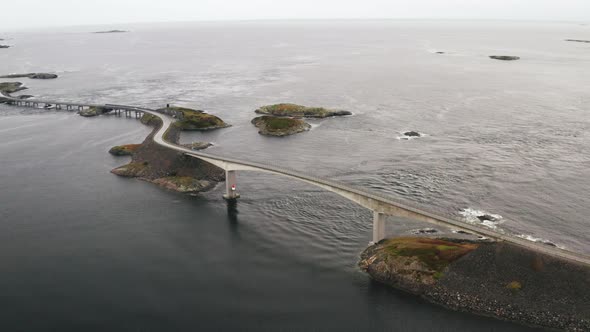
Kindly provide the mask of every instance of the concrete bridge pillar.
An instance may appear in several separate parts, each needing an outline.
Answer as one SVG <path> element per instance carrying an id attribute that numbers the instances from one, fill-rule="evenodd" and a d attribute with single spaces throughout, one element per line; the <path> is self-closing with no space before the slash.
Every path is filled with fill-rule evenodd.
<path id="1" fill-rule="evenodd" d="M 386 215 L 382 213 L 376 212 L 378 211 L 373 211 L 373 237 L 372 244 L 376 243 L 385 238 L 385 221 Z"/>
<path id="2" fill-rule="evenodd" d="M 237 191 L 237 186 L 236 171 L 232 171 L 228 170 L 226 172 L 226 193 L 223 197 L 227 200 L 234 200 L 240 197 L 240 196 Z"/>

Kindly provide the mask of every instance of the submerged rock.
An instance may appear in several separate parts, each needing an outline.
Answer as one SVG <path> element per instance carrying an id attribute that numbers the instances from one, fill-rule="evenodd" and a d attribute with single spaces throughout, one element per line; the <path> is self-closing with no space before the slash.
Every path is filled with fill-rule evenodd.
<path id="1" fill-rule="evenodd" d="M 499 219 L 494 216 L 487 214 L 482 214 L 484 215 L 479 215 L 475 217 L 481 221 L 499 221 L 497 220 Z"/>
<path id="2" fill-rule="evenodd" d="M 282 117 L 264 116 L 254 118 L 251 122 L 253 124 L 259 129 L 259 134 L 271 136 L 279 136 L 279 137 L 291 135 L 302 132 L 307 131 L 311 128 L 311 125 L 300 119 Z"/>
<path id="3" fill-rule="evenodd" d="M 421 137 L 421 134 L 419 132 L 415 131 L 407 131 L 409 132 L 404 132 L 404 135 L 410 137 Z"/>
<path id="4" fill-rule="evenodd" d="M 339 110 L 332 110 L 324 108 L 318 107 L 308 107 L 295 104 L 284 103 L 280 104 L 270 105 L 260 107 L 259 109 L 255 110 L 256 113 L 261 114 L 284 117 L 297 117 L 320 118 L 324 118 L 334 116 L 338 116 L 351 115 L 352 113 L 347 111 Z"/>
<path id="5" fill-rule="evenodd" d="M 518 60 L 521 58 L 517 56 L 507 56 L 501 55 L 503 56 L 491 55 L 493 56 L 488 56 L 492 59 L 507 61 L 511 61 Z"/>

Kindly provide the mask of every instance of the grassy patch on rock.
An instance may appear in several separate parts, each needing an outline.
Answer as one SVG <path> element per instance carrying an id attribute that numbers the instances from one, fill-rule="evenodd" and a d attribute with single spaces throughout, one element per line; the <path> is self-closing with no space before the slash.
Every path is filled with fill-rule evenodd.
<path id="1" fill-rule="evenodd" d="M 305 131 L 310 129 L 312 127 L 307 123 L 300 119 L 279 117 L 267 116 L 262 116 L 260 117 L 254 118 L 251 122 L 259 129 L 259 133 L 264 135 L 277 136 L 285 136 Z"/>
<path id="2" fill-rule="evenodd" d="M 112 170 L 111 172 L 114 174 L 125 177 L 142 177 L 147 175 L 149 171 L 149 167 L 150 167 L 148 162 L 131 162 L 131 163 L 119 167 Z"/>
<path id="3" fill-rule="evenodd" d="M 116 146 L 110 149 L 109 153 L 116 156 L 126 156 L 130 155 L 135 151 L 142 145 L 140 144 L 128 144 L 126 145 Z"/>
<path id="4" fill-rule="evenodd" d="M 283 117 L 304 117 L 323 118 L 333 116 L 346 115 L 350 115 L 351 113 L 346 111 L 342 111 L 332 110 L 320 107 L 308 107 L 300 105 L 288 103 L 282 103 L 278 104 L 263 106 L 255 111 L 256 113 L 276 116 Z"/>
<path id="5" fill-rule="evenodd" d="M 161 119 L 154 115 L 148 113 L 144 113 L 140 119 L 140 122 L 145 125 L 156 125 L 161 123 Z"/>
<path id="6" fill-rule="evenodd" d="M 478 245 L 473 243 L 460 243 L 447 241 L 438 239 L 424 238 L 396 238 L 386 240 L 383 245 L 383 250 L 392 258 L 403 256 L 404 257 L 413 257 L 426 265 L 427 267 L 435 272 L 441 272 L 452 262 L 460 258 L 478 247 Z"/>
<path id="7" fill-rule="evenodd" d="M 28 88 L 22 86 L 23 84 L 19 82 L 3 82 L 1 83 L 0 84 L 0 92 L 9 94 L 24 90 Z"/>
<path id="8" fill-rule="evenodd" d="M 187 108 L 175 106 L 171 106 L 159 111 L 176 111 L 182 113 L 182 119 L 174 123 L 174 126 L 183 130 L 192 130 L 199 131 L 210 130 L 229 127 L 230 125 L 226 123 L 218 117 L 210 114 L 204 113 L 203 111 Z"/>

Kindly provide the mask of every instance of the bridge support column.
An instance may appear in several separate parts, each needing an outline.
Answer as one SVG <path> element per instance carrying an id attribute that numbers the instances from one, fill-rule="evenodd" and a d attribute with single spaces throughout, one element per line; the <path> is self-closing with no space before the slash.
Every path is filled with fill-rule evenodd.
<path id="1" fill-rule="evenodd" d="M 226 193 L 223 197 L 227 200 L 234 200 L 240 197 L 240 196 L 237 192 L 237 187 L 236 171 L 226 171 Z"/>
<path id="2" fill-rule="evenodd" d="M 385 238 L 385 220 L 386 216 L 385 214 L 374 211 L 373 212 L 373 237 L 372 244 L 378 243 L 380 241 Z"/>

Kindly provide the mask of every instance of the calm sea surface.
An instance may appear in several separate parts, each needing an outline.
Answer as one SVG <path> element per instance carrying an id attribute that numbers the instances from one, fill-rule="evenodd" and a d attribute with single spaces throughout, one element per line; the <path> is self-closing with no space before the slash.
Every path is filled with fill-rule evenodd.
<path id="1" fill-rule="evenodd" d="M 41 98 L 160 107 L 166 103 L 204 109 L 231 123 L 233 127 L 207 133 L 182 134 L 182 142 L 207 141 L 216 144 L 207 152 L 254 161 L 268 161 L 395 196 L 444 215 L 479 223 L 477 213 L 498 214 L 500 219 L 483 227 L 590 254 L 590 114 L 590 44 L 564 42 L 564 38 L 590 39 L 590 26 L 573 23 L 378 21 L 255 22 L 69 28 L 58 30 L 0 33 L 13 48 L 0 50 L 0 73 L 57 72 L 61 78 L 48 81 L 21 79 L 29 93 Z M 356 266 L 359 254 L 371 239 L 371 213 L 336 196 L 313 187 L 276 176 L 243 172 L 237 176 L 242 199 L 229 209 L 221 198 L 222 188 L 192 198 L 144 182 L 116 177 L 108 171 L 128 161 L 106 153 L 114 145 L 140 142 L 151 130 L 135 120 L 108 116 L 87 119 L 64 111 L 20 109 L 0 106 L 0 329 L 12 331 L 150 331 L 241 330 L 526 331 L 527 327 L 450 311 L 372 282 Z M 311 121 L 312 131 L 281 139 L 260 136 L 250 122 L 258 105 L 287 102 L 349 110 L 354 116 Z M 407 235 L 428 225 L 390 218 L 386 229 L 390 235 Z M 505 62 L 488 59 L 488 55 L 518 55 L 521 61 Z M 426 135 L 416 140 L 399 139 L 406 130 L 416 130 Z M 124 28 L 133 32 L 118 34 L 93 34 L 89 31 Z"/>

